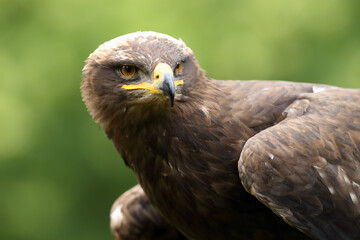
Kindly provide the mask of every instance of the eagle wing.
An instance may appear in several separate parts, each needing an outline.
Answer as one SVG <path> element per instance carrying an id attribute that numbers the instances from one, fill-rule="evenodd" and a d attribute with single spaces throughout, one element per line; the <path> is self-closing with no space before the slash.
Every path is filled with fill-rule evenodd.
<path id="1" fill-rule="evenodd" d="M 132 188 L 120 196 L 114 203 L 111 210 L 111 230 L 116 240 L 145 240 L 149 239 L 160 240 L 185 240 L 186 238 L 174 227 L 167 223 L 154 207 L 152 205 L 143 191 L 140 185 L 137 185 Z"/>
<path id="2" fill-rule="evenodd" d="M 247 141 L 242 151 L 238 166 L 240 178 L 245 189 L 291 225 L 296 227 L 305 233 L 317 239 L 360 239 L 360 91 L 335 88 L 329 88 L 322 91 L 303 94 L 284 111 L 284 117 L 279 123 L 260 132 Z"/>

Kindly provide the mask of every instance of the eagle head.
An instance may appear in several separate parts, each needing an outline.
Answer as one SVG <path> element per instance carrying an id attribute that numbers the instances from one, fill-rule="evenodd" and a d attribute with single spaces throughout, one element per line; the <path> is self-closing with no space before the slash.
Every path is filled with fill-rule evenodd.
<path id="1" fill-rule="evenodd" d="M 191 49 L 186 46 L 181 40 L 177 40 L 167 35 L 153 32 L 137 32 L 118 37 L 99 46 L 89 57 L 83 70 L 83 80 L 81 86 L 84 101 L 93 117 L 98 123 L 105 123 L 112 120 L 126 111 L 135 111 L 145 115 L 146 111 L 152 112 L 160 111 L 169 110 L 174 105 L 174 101 L 180 101 L 185 98 L 194 87 L 201 71 Z"/>

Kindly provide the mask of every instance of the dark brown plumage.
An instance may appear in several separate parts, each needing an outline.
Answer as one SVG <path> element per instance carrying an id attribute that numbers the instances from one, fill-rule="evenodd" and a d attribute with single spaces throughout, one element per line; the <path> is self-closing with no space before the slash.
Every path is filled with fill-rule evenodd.
<path id="1" fill-rule="evenodd" d="M 111 229 L 113 234 L 116 239 L 139 240 L 146 240 L 150 239 L 157 240 L 165 240 L 170 239 L 177 240 L 186 239 L 176 228 L 172 226 L 163 219 L 155 208 L 151 204 L 140 186 L 137 185 L 120 196 L 114 203 L 111 210 Z"/>
<path id="2" fill-rule="evenodd" d="M 83 72 L 82 92 L 84 100 L 94 120 L 101 124 L 127 165 L 134 171 L 143 191 L 126 193 L 116 201 L 112 211 L 112 230 L 116 239 L 140 239 L 137 234 L 154 237 L 169 232 L 168 239 L 179 239 L 184 238 L 173 227 L 190 239 L 306 239 L 305 234 L 315 239 L 360 239 L 360 90 L 345 89 L 322 85 L 285 82 L 255 81 L 215 81 L 205 76 L 205 72 L 200 68 L 192 52 L 185 44 L 166 35 L 150 32 L 139 32 L 117 38 L 100 46 L 89 58 Z M 156 229 L 161 229 L 157 235 Z"/>

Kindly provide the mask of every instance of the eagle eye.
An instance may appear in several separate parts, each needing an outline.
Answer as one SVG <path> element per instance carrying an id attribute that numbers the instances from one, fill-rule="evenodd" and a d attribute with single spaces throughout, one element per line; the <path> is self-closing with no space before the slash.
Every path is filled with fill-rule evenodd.
<path id="1" fill-rule="evenodd" d="M 182 72 L 182 67 L 183 63 L 182 62 L 178 62 L 175 68 L 175 73 L 176 75 L 180 75 Z"/>
<path id="2" fill-rule="evenodd" d="M 122 76 L 128 79 L 128 78 L 132 78 L 135 74 L 137 72 L 137 68 L 135 66 L 127 65 L 124 65 L 120 66 L 119 70 L 118 70 L 121 75 Z"/>

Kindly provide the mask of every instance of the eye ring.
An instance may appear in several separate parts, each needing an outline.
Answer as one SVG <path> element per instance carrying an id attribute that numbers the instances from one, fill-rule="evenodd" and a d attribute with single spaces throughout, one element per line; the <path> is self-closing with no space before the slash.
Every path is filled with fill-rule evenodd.
<path id="1" fill-rule="evenodd" d="M 182 62 L 178 62 L 175 68 L 175 73 L 176 75 L 180 75 L 182 72 L 183 62 L 181 61 Z"/>
<path id="2" fill-rule="evenodd" d="M 135 75 L 137 71 L 137 67 L 130 65 L 123 65 L 118 68 L 118 72 L 119 72 L 121 76 L 125 77 L 127 79 L 131 78 Z"/>

